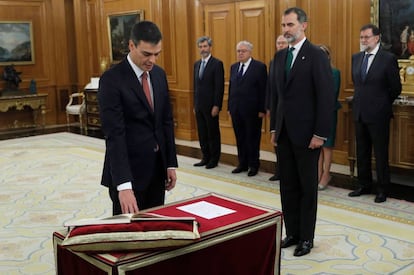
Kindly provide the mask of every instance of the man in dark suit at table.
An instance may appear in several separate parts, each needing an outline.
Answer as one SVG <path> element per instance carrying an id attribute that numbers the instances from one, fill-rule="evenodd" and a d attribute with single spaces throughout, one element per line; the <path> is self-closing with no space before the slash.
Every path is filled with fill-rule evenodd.
<path id="1" fill-rule="evenodd" d="M 210 37 L 204 36 L 197 39 L 197 44 L 201 57 L 194 65 L 194 109 L 197 125 L 199 141 L 203 157 L 200 162 L 194 164 L 194 166 L 204 166 L 208 169 L 216 167 L 219 161 L 221 152 L 221 140 L 219 124 L 219 113 L 222 107 L 223 96 L 224 92 L 224 69 L 222 61 L 216 58 L 211 55 L 212 41 Z"/>
<path id="2" fill-rule="evenodd" d="M 378 27 L 372 24 L 366 24 L 360 30 L 360 43 L 362 51 L 352 56 L 352 78 L 354 85 L 354 95 L 352 103 L 352 110 L 355 123 L 358 181 L 359 187 L 348 195 L 353 197 L 371 193 L 372 185 L 372 171 L 371 167 L 372 155 L 372 146 L 374 150 L 376 166 L 377 181 L 375 202 L 380 203 L 386 201 L 387 193 L 390 182 L 389 161 L 388 151 L 389 143 L 390 120 L 392 116 L 392 106 L 393 102 L 401 92 L 401 86 L 398 63 L 396 58 L 393 54 L 382 49 L 380 45 L 380 31 Z"/>
<path id="3" fill-rule="evenodd" d="M 259 158 L 260 154 L 260 147 L 262 120 L 266 113 L 265 105 L 267 74 L 266 64 L 251 58 L 253 46 L 249 41 L 240 41 L 236 46 L 238 62 L 231 65 L 230 72 L 228 111 L 231 117 L 236 140 L 239 164 L 231 173 L 240 173 L 248 170 L 248 176 L 255 176 L 258 172 L 260 164 Z"/>
<path id="4" fill-rule="evenodd" d="M 309 253 L 313 246 L 317 210 L 318 160 L 321 147 L 329 134 L 334 107 L 333 78 L 329 61 L 326 54 L 318 47 L 310 43 L 305 36 L 305 31 L 307 27 L 307 16 L 303 10 L 295 7 L 287 9 L 282 16 L 282 31 L 289 43 L 289 48 L 279 51 L 275 55 L 271 70 L 274 74 L 269 76 L 269 83 L 272 95 L 271 110 L 271 140 L 277 147 L 277 155 L 279 159 L 281 200 L 287 236 L 283 240 L 281 245 L 282 249 L 296 244 L 293 256 L 301 256 Z"/>
<path id="5" fill-rule="evenodd" d="M 162 36 L 160 31 L 154 23 L 147 21 L 142 21 L 133 26 L 129 42 L 129 53 L 126 58 L 103 74 L 100 79 L 98 96 L 102 129 L 105 136 L 106 148 L 102 179 L 102 185 L 107 186 L 113 203 L 113 214 L 134 213 L 144 209 L 164 204 L 165 190 L 170 190 L 175 187 L 177 161 L 175 144 L 173 120 L 167 80 L 164 70 L 155 64 L 162 48 L 161 43 Z"/>

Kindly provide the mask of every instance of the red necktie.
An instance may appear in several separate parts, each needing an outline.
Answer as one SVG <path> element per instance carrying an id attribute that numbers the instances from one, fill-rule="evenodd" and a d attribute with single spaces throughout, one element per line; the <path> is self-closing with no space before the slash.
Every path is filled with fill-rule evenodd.
<path id="1" fill-rule="evenodd" d="M 148 78 L 148 74 L 147 72 L 143 72 L 142 77 L 141 75 L 142 81 L 142 85 L 145 95 L 150 106 L 153 110 L 153 106 L 151 97 L 150 90 L 147 78 Z"/>

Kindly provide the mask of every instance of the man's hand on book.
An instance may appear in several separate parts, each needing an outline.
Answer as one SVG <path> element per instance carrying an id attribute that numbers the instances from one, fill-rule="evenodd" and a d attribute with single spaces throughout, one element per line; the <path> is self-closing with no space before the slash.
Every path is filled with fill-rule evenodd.
<path id="1" fill-rule="evenodd" d="M 125 190 L 119 191 L 119 194 L 118 194 L 121 207 L 123 215 L 124 214 L 133 213 L 137 213 L 140 211 L 139 210 L 136 199 L 134 193 L 132 189 L 129 189 Z"/>

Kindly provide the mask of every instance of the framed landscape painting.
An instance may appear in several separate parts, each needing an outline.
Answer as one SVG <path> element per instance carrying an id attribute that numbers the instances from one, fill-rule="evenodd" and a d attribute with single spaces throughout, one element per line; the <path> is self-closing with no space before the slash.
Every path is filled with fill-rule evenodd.
<path id="1" fill-rule="evenodd" d="M 108 16 L 108 22 L 110 53 L 110 58 L 111 63 L 117 63 L 123 59 L 129 52 L 128 45 L 131 30 L 134 24 L 143 20 L 144 18 L 144 14 L 142 10 L 117 14 L 112 14 Z"/>
<path id="2" fill-rule="evenodd" d="M 35 60 L 34 59 L 32 23 L 29 21 L 0 21 L 0 65 L 9 65 L 13 64 L 15 65 L 24 64 L 33 64 Z"/>

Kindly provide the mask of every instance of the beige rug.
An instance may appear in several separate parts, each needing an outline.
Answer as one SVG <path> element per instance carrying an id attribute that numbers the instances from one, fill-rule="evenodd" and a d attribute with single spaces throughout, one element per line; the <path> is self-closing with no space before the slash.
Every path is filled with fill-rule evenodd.
<path id="1" fill-rule="evenodd" d="M 1 186 L 0 199 L 0 274 L 55 274 L 52 241 L 52 231 L 61 230 L 65 221 L 83 218 L 106 217 L 111 215 L 111 203 L 107 194 L 107 190 L 99 185 L 104 149 L 103 140 L 67 133 L 56 133 L 47 135 L 0 141 L 0 182 Z M 294 248 L 282 249 L 282 274 L 414 274 L 414 203 L 392 199 L 380 205 L 373 203 L 373 197 L 348 198 L 346 190 L 332 187 L 320 193 L 315 245 L 311 254 L 298 258 L 292 256 Z M 179 156 L 180 167 L 177 172 L 179 181 L 176 188 L 167 194 L 167 203 L 208 193 L 214 192 L 250 201 L 254 203 L 280 209 L 280 201 L 278 184 L 267 180 L 270 175 L 262 172 L 255 177 L 249 179 L 246 174 L 236 175 L 229 173 L 233 167 L 222 165 L 212 170 L 193 167 L 194 159 Z"/>

